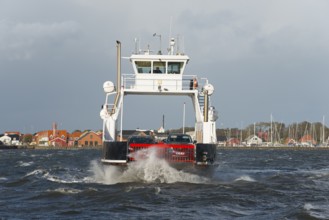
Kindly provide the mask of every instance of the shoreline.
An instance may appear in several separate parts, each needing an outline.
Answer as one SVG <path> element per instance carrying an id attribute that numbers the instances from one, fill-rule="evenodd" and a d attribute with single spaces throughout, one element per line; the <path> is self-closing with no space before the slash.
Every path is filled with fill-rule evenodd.
<path id="1" fill-rule="evenodd" d="M 254 146 L 250 147 L 244 146 L 217 146 L 218 151 L 219 150 L 329 150 L 329 147 L 298 147 L 282 146 L 276 147 L 270 146 L 272 147 L 266 146 Z M 23 149 L 30 150 L 86 150 L 95 149 L 102 150 L 103 146 L 88 146 L 80 147 L 76 146 L 72 147 L 63 147 L 43 146 L 29 146 L 23 145 L 25 146 L 5 146 L 7 147 L 1 146 L 4 148 L 0 148 L 0 150 L 25 150 Z"/>
<path id="2" fill-rule="evenodd" d="M 239 147 L 234 147 L 228 146 L 226 147 L 222 146 L 218 146 L 217 149 L 222 150 L 242 150 L 329 150 L 329 147 L 291 147 L 287 146 L 273 147 L 261 146 L 245 147 L 247 146 Z"/>
<path id="3" fill-rule="evenodd" d="M 82 150 L 97 149 L 101 150 L 102 148 L 102 146 L 95 146 L 77 147 L 78 146 L 70 147 L 63 147 L 45 146 L 18 146 L 17 148 L 13 148 L 11 149 L 25 150 L 23 149 L 30 150 Z"/>

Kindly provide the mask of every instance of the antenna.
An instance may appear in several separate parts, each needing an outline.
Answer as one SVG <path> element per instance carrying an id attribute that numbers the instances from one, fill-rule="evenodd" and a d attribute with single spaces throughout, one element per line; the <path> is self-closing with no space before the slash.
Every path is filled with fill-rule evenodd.
<path id="1" fill-rule="evenodd" d="M 172 34 L 172 21 L 173 17 L 171 15 L 170 20 L 170 25 L 169 36 L 168 40 L 169 38 L 169 48 L 167 48 L 167 49 L 170 55 L 170 47 L 172 36 L 171 38 Z"/>
<path id="2" fill-rule="evenodd" d="M 139 36 L 138 41 L 138 53 L 139 55 L 142 51 L 141 46 L 142 40 L 141 36 Z"/>
<path id="3" fill-rule="evenodd" d="M 161 34 L 157 34 L 155 33 L 154 32 L 153 37 L 159 37 L 160 43 L 158 54 L 161 55 L 162 54 L 161 43 L 162 45 L 161 38 Z"/>
<path id="4" fill-rule="evenodd" d="M 180 54 L 180 46 L 179 48 L 180 44 L 180 37 L 181 36 L 177 35 L 177 54 Z"/>
<path id="5" fill-rule="evenodd" d="M 172 35 L 172 21 L 173 17 L 171 15 L 170 20 L 170 24 L 169 37 L 169 43 Z"/>
<path id="6" fill-rule="evenodd" d="M 138 47 L 137 42 L 138 44 L 138 39 L 136 38 L 134 39 L 135 43 L 135 52 L 133 53 L 138 54 Z"/>

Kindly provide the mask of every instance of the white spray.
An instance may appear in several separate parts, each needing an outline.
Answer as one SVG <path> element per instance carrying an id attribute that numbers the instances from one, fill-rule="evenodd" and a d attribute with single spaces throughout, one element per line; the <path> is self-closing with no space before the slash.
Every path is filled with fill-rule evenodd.
<path id="1" fill-rule="evenodd" d="M 96 182 L 106 184 L 112 184 L 128 182 L 135 182 L 158 183 L 173 183 L 178 182 L 201 183 L 205 183 L 209 181 L 207 178 L 177 170 L 172 167 L 163 159 L 157 157 L 157 152 L 156 148 L 151 148 L 147 150 L 139 151 L 133 155 L 136 161 L 129 163 L 126 169 L 121 172 L 120 167 L 112 166 L 104 166 L 93 160 L 91 164 L 91 169 L 93 173 L 94 177 L 93 177 Z"/>

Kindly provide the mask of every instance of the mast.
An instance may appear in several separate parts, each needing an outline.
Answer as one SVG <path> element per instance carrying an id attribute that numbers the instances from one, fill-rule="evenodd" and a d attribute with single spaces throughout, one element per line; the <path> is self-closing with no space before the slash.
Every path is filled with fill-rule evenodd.
<path id="1" fill-rule="evenodd" d="M 240 146 L 242 143 L 242 123 L 241 121 L 240 132 Z"/>
<path id="2" fill-rule="evenodd" d="M 325 130 L 324 126 L 325 122 L 325 116 L 323 116 L 322 127 L 322 142 L 324 145 L 325 141 Z"/>
<path id="3" fill-rule="evenodd" d="M 185 103 L 184 101 L 183 110 L 183 134 L 185 134 Z"/>
<path id="4" fill-rule="evenodd" d="M 159 37 L 160 44 L 159 45 L 159 50 L 157 54 L 160 55 L 162 54 L 162 48 L 161 44 L 162 46 L 161 34 L 154 33 L 153 36 L 154 37 Z"/>
<path id="5" fill-rule="evenodd" d="M 271 135 L 270 133 L 271 137 L 271 144 L 273 144 L 273 124 L 272 126 L 273 122 L 273 118 L 271 113 L 270 117 L 271 123 Z"/>

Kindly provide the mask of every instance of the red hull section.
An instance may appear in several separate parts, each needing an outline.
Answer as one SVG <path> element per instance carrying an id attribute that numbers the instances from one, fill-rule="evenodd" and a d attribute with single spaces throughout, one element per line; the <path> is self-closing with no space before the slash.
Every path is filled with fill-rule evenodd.
<path id="1" fill-rule="evenodd" d="M 129 146 L 129 160 L 134 162 L 136 155 L 140 157 L 147 156 L 147 155 L 151 149 L 155 149 L 155 152 L 158 158 L 162 158 L 166 160 L 171 163 L 194 163 L 195 161 L 195 145 L 193 144 L 176 144 L 158 143 L 154 144 L 144 143 L 131 143 Z"/>

